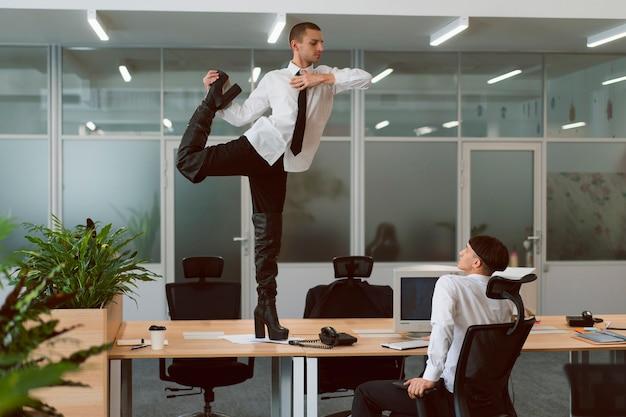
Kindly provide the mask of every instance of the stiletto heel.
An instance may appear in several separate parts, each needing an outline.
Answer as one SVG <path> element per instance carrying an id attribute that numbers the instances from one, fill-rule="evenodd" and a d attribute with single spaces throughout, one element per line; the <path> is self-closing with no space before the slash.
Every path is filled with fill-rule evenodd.
<path id="1" fill-rule="evenodd" d="M 222 101 L 220 104 L 220 109 L 227 107 L 242 91 L 241 87 L 237 84 L 234 84 L 223 94 Z"/>

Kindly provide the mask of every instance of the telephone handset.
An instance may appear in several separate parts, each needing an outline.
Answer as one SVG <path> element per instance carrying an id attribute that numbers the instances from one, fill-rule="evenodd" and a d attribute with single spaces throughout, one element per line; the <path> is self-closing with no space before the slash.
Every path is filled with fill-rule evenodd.
<path id="1" fill-rule="evenodd" d="M 319 339 L 311 340 L 290 340 L 289 344 L 305 347 L 309 347 L 325 349 L 331 349 L 335 346 L 346 346 L 351 345 L 357 342 L 357 338 L 347 333 L 337 332 L 332 326 L 327 326 L 322 328 L 319 334 Z"/>

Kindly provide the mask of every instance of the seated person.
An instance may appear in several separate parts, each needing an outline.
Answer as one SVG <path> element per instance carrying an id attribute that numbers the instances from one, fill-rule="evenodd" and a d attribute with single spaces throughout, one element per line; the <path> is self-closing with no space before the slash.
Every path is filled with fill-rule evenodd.
<path id="1" fill-rule="evenodd" d="M 413 378 L 405 381 L 406 391 L 394 386 L 391 381 L 370 381 L 357 386 L 352 405 L 352 417 L 380 417 L 383 411 L 391 411 L 393 417 L 417 415 L 415 398 L 422 396 L 425 390 L 432 388 L 440 381 L 439 386 L 444 388 L 442 397 L 453 407 L 453 391 L 456 366 L 467 328 L 472 325 L 511 322 L 514 305 L 508 300 L 489 299 L 486 294 L 487 283 L 494 271 L 502 271 L 508 266 L 509 256 L 508 250 L 500 240 L 490 236 L 480 235 L 471 238 L 464 249 L 459 252 L 458 268 L 464 271 L 467 275 L 444 275 L 438 279 L 433 293 L 431 321 L 432 329 L 428 349 L 428 360 L 422 377 Z"/>

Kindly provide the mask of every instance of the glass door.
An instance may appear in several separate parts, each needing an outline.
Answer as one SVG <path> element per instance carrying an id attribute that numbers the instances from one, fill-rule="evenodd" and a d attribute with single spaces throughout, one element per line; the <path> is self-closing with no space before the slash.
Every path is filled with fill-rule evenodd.
<path id="1" fill-rule="evenodd" d="M 250 257 L 251 230 L 250 215 L 241 212 L 249 209 L 248 198 L 242 199 L 243 191 L 247 197 L 250 193 L 242 188 L 247 187 L 240 176 L 209 177 L 197 184 L 193 184 L 181 175 L 175 167 L 177 149 L 180 142 L 176 141 L 167 141 L 165 146 L 166 164 L 165 183 L 166 231 L 166 282 L 183 281 L 182 258 L 190 256 L 220 256 L 225 259 L 222 280 L 232 282 L 242 282 L 242 319 L 249 315 L 249 295 Z"/>
<path id="2" fill-rule="evenodd" d="M 463 146 L 461 170 L 462 175 L 461 190 L 462 217 L 461 224 L 461 242 L 466 242 L 470 236 L 481 234 L 489 234 L 501 239 L 507 247 L 511 256 L 509 266 L 527 267 L 535 267 L 538 280 L 523 287 L 522 293 L 526 307 L 537 314 L 540 305 L 541 267 L 542 262 L 541 219 L 541 145 L 532 143 L 465 143 Z"/>

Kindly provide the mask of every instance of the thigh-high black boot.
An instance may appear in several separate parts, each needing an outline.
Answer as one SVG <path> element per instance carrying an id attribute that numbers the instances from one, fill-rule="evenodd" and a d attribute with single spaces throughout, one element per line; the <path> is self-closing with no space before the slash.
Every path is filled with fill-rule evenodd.
<path id="1" fill-rule="evenodd" d="M 288 338 L 289 330 L 281 326 L 279 322 L 276 307 L 276 298 L 277 290 L 276 277 L 278 273 L 277 261 L 281 247 L 282 227 L 282 213 L 254 213 L 252 218 L 255 230 L 255 258 L 258 304 L 254 311 L 255 336 L 262 339 L 265 335 L 265 326 L 268 330 L 270 340 L 284 340 Z"/>
<path id="2" fill-rule="evenodd" d="M 229 105 L 236 96 L 241 92 L 241 88 L 236 84 L 225 92 L 224 91 L 229 85 L 228 75 L 219 70 L 219 78 L 211 86 L 205 98 L 193 114 L 183 135 L 178 151 L 178 155 L 177 168 L 183 175 L 193 183 L 197 183 L 206 178 L 200 174 L 205 158 L 204 150 L 216 111 Z"/>

